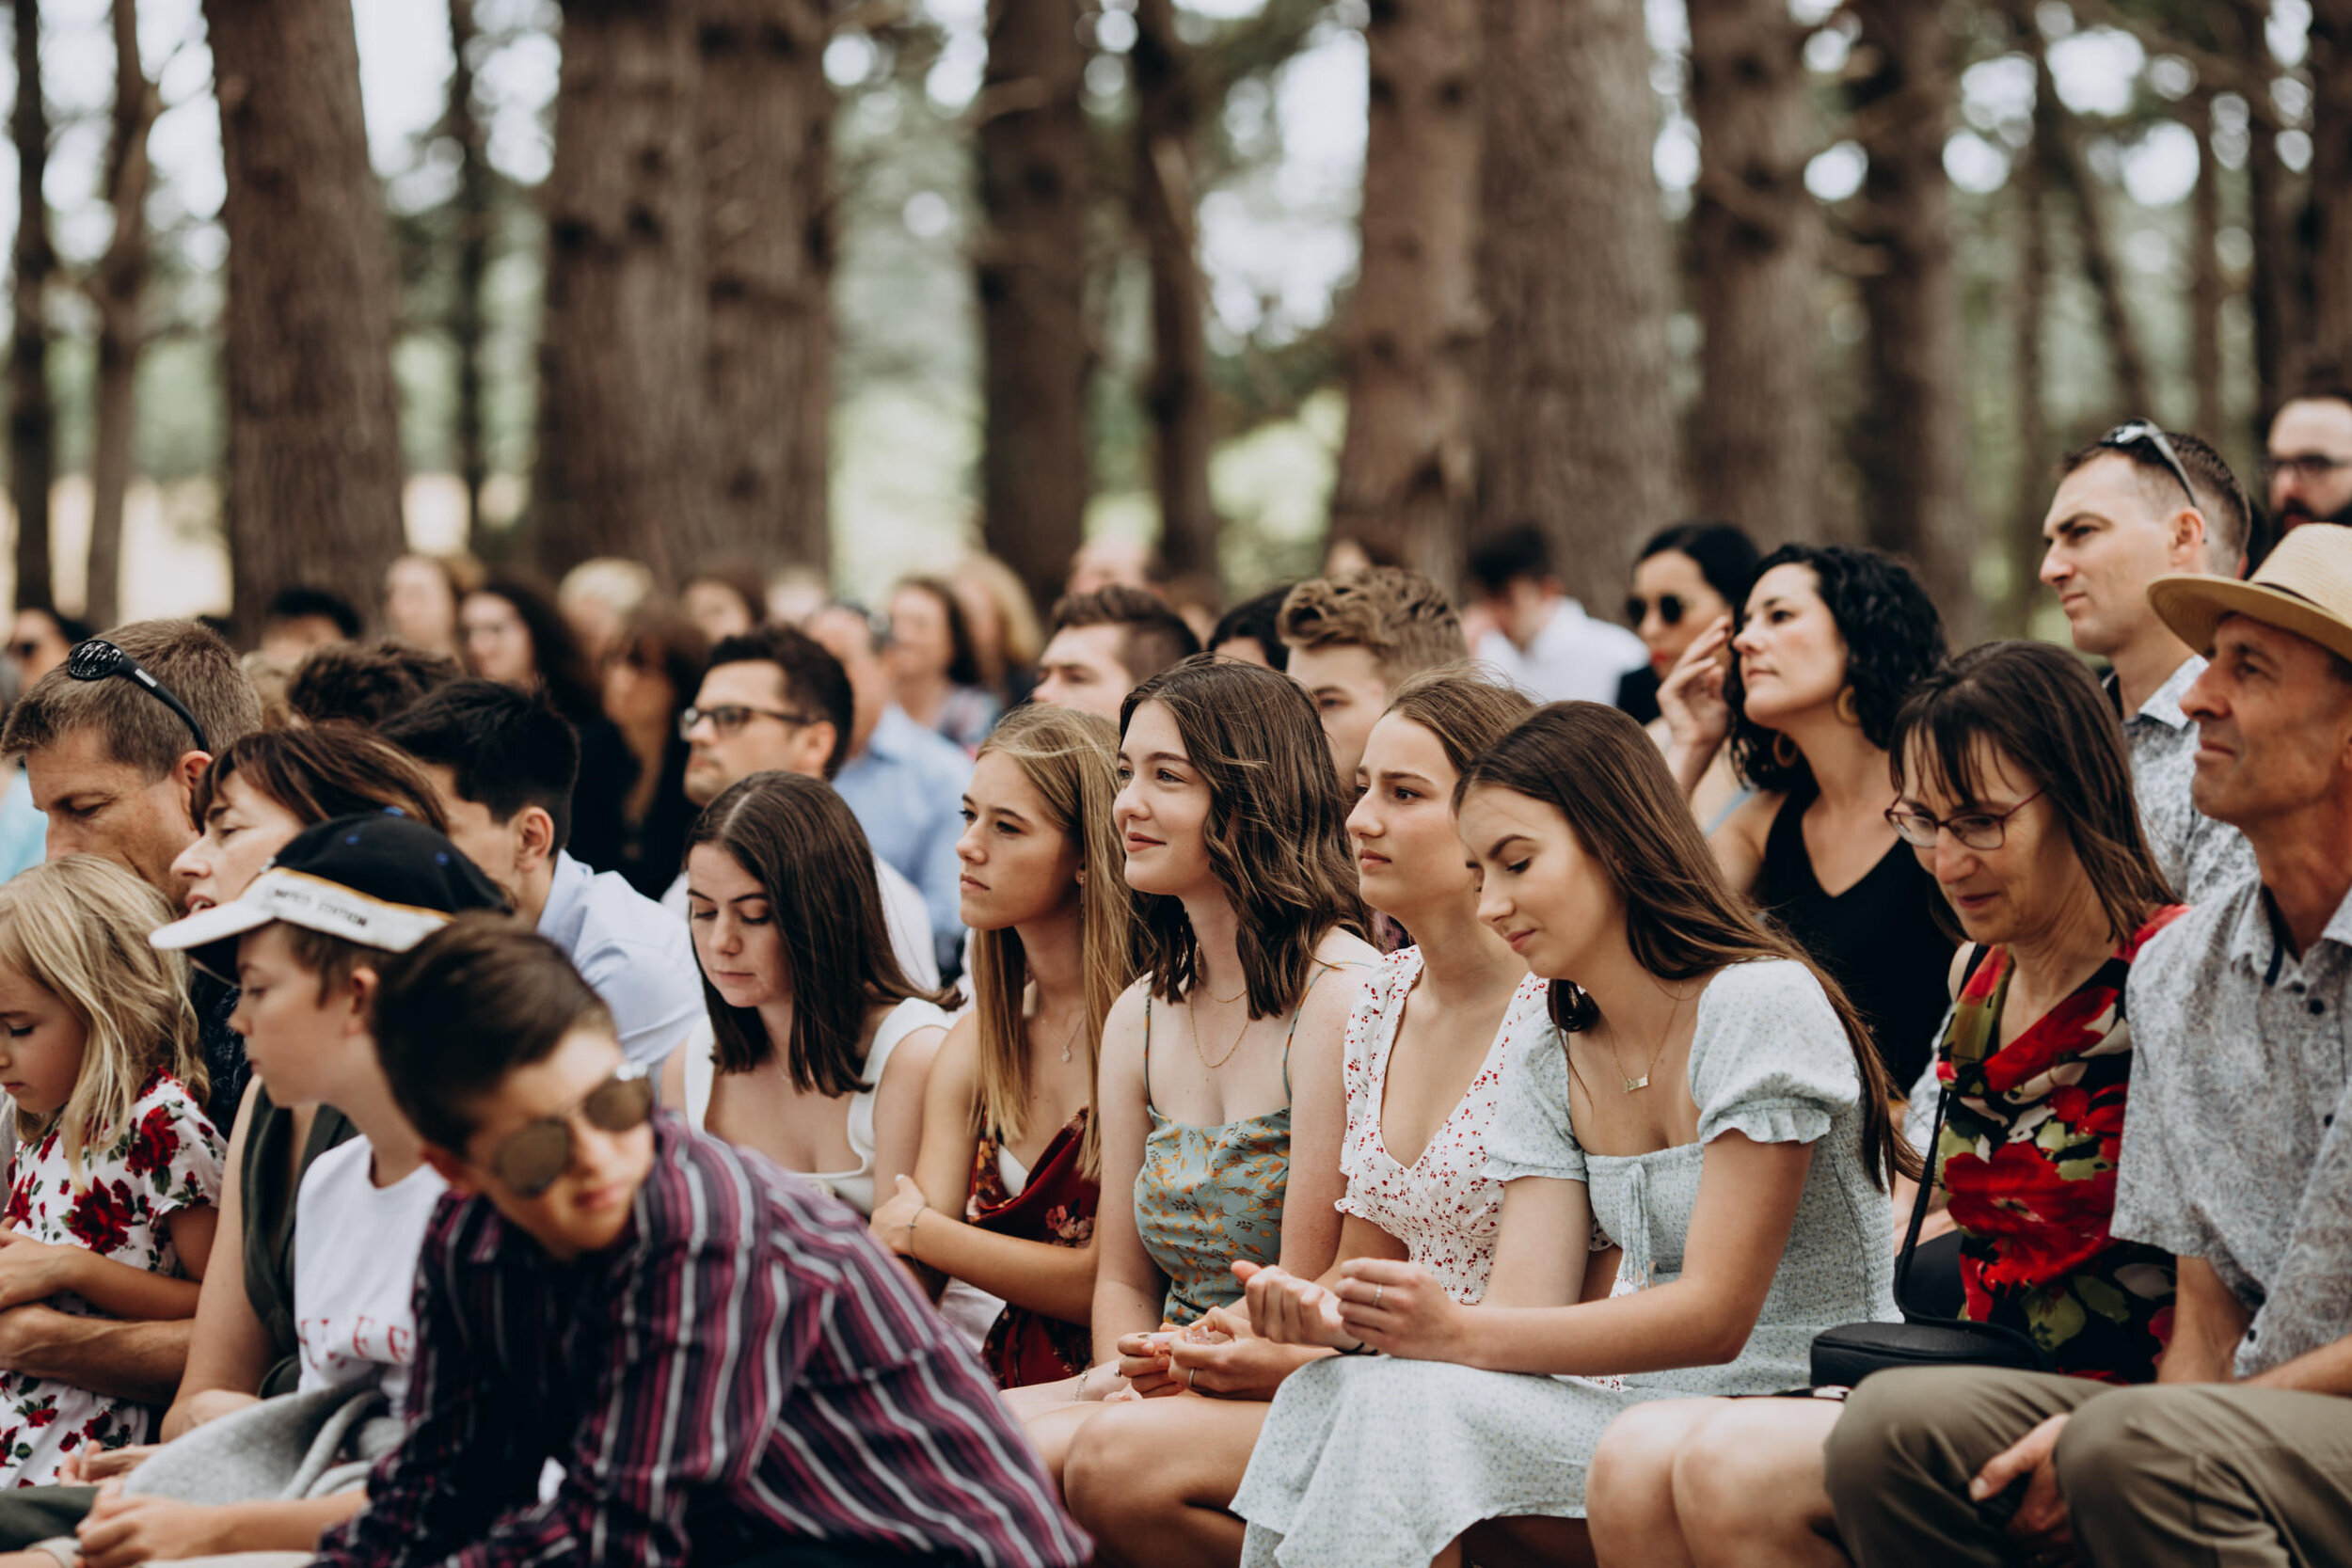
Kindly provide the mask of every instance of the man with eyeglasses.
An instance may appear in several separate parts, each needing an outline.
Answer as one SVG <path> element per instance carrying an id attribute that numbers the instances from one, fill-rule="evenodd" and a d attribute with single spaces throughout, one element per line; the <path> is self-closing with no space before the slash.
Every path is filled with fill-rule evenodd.
<path id="1" fill-rule="evenodd" d="M 2328 385 L 2307 388 L 2282 404 L 2270 422 L 2263 466 L 2271 513 L 2282 531 L 2312 522 L 2352 523 L 2352 390 Z"/>
<path id="2" fill-rule="evenodd" d="M 833 780 L 848 758 L 855 711 L 850 681 L 841 662 L 802 630 L 772 624 L 720 641 L 713 651 L 692 705 L 680 715 L 680 734 L 690 747 L 683 786 L 690 800 L 704 806 L 743 778 L 767 770 Z M 909 979 L 926 990 L 938 984 L 940 971 L 928 907 L 919 890 L 878 853 L 875 866 L 894 951 Z M 660 902 L 683 926 L 687 913 L 687 879 L 681 871 Z"/>
<path id="3" fill-rule="evenodd" d="M 2234 576 L 2249 537 L 2252 509 L 2219 453 L 2194 435 L 2165 432 L 2149 421 L 2134 421 L 2067 455 L 2042 530 L 2047 546 L 2039 577 L 2057 593 L 2077 650 L 2110 662 L 2106 686 L 2122 718 L 2142 821 L 2159 865 L 2183 897 L 2194 904 L 2251 876 L 2253 858 L 2239 832 L 2199 812 L 2190 800 L 2199 733 L 2180 704 L 2206 663 L 2168 626 L 2147 600 L 2148 584 L 2169 572 Z"/>
<path id="4" fill-rule="evenodd" d="M 405 1441 L 370 1476 L 368 1509 L 319 1541 L 319 1568 L 555 1561 L 723 1568 L 1077 1568 L 1089 1550 L 972 1353 L 846 1204 L 655 1109 L 648 1083 L 624 1060 L 597 1002 L 551 945 L 509 927 L 460 922 L 421 942 L 384 980 L 374 1011 L 377 1046 L 395 1101 L 424 1141 L 424 1157 L 453 1188 L 426 1235 L 417 1284 L 418 1343 Z"/>

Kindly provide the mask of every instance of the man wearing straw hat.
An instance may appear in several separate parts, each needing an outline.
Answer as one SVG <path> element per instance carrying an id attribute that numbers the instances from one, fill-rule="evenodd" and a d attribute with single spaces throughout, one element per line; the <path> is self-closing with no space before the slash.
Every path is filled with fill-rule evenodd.
<path id="1" fill-rule="evenodd" d="M 2099 1568 L 2148 1565 L 2352 1563 L 2352 1040 L 2343 1011 L 2352 1001 L 2352 528 L 2314 522 L 2289 533 L 2248 583 L 2208 576 L 2165 576 L 2149 586 L 2150 602 L 2185 642 L 2212 659 L 2182 703 L 2201 728 L 2193 791 L 2198 809 L 2243 831 L 2260 873 L 2198 906 L 2153 942 L 2134 966 L 2125 999 L 2137 1052 L 2111 1231 L 2167 1248 L 2180 1258 L 2176 1312 L 2157 1385 L 2129 1389 L 2042 1374 L 1963 1368 L 1883 1373 L 1857 1387 L 1829 1443 L 1826 1473 L 1844 1544 L 1861 1568 L 2081 1560 Z"/>

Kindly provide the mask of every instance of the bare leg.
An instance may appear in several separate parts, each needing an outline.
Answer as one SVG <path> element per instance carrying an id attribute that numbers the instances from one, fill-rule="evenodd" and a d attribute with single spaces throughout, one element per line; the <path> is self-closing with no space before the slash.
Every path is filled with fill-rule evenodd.
<path id="1" fill-rule="evenodd" d="M 1721 1402 L 1682 1446 L 1673 1465 L 1673 1500 L 1698 1568 L 1848 1568 L 1849 1560 L 1836 1541 L 1832 1507 L 1825 1487 L 1823 1451 L 1829 1433 L 1844 1409 L 1840 1402 L 1818 1400 L 1769 1399 Z"/>
<path id="2" fill-rule="evenodd" d="M 1610 1425 L 1597 1448 L 1585 1488 L 1592 1540 L 1598 1562 L 1609 1568 L 1693 1568 L 1695 1558 L 1677 1510 L 1674 1483 L 1676 1461 L 1686 1441 L 1729 1402 L 1689 1399 L 1633 1405 Z"/>
<path id="3" fill-rule="evenodd" d="M 1536 1515 L 1515 1515 L 1483 1522 L 1468 1530 L 1448 1549 L 1477 1568 L 1589 1568 L 1596 1562 L 1585 1519 Z"/>
<path id="4" fill-rule="evenodd" d="M 1067 1460 L 1080 1431 L 1109 1407 L 1100 1402 L 1071 1402 L 1051 1407 L 1024 1422 L 1024 1431 L 1036 1449 L 1057 1487 L 1061 1486 Z"/>
<path id="5" fill-rule="evenodd" d="M 1245 1526 L 1230 1510 L 1269 1408 L 1266 1402 L 1182 1396 L 1106 1406 L 1069 1454 L 1064 1478 L 1065 1497 L 1073 1514 L 1096 1539 L 1099 1562 L 1118 1568 L 1232 1568 L 1241 1557 Z"/>

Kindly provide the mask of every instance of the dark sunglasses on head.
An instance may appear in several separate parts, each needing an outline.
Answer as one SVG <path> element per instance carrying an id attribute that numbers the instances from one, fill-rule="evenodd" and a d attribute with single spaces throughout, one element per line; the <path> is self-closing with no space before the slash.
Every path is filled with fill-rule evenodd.
<path id="1" fill-rule="evenodd" d="M 640 1064 L 625 1065 L 580 1102 L 574 1113 L 534 1120 L 503 1138 L 493 1153 L 488 1167 L 501 1183 L 520 1197 L 535 1197 L 546 1192 L 572 1164 L 576 1149 L 573 1117 L 575 1114 L 593 1127 L 611 1133 L 626 1133 L 645 1125 L 656 1103 L 654 1084 Z"/>
<path id="2" fill-rule="evenodd" d="M 131 680 L 171 709 L 183 721 L 195 738 L 197 750 L 208 752 L 212 750 L 202 726 L 183 702 L 124 650 L 103 639 L 91 639 L 76 644 L 68 655 L 66 667 L 69 677 L 78 682 L 96 682 L 118 676 Z"/>
<path id="3" fill-rule="evenodd" d="M 2136 420 L 2118 426 L 2100 438 L 2096 446 L 2126 451 L 2142 446 L 2152 451 L 2181 485 L 2192 508 L 2199 505 L 2193 483 L 2174 447 L 2161 428 L 2149 420 Z"/>
<path id="4" fill-rule="evenodd" d="M 1670 626 L 1679 626 L 1686 612 L 1686 602 L 1676 594 L 1661 594 L 1655 602 L 1657 613 L 1663 625 Z M 1627 598 L 1625 609 L 1627 621 L 1636 627 L 1646 618 L 1651 603 L 1637 594 Z"/>

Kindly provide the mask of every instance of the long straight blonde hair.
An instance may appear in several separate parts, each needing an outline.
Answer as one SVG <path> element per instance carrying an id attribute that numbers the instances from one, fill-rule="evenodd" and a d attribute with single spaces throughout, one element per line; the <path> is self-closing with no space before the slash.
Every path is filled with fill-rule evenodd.
<path id="1" fill-rule="evenodd" d="M 1079 925 L 1085 1011 L 1082 1028 L 1090 1089 L 1089 1120 L 1081 1158 L 1087 1175 L 1099 1173 L 1099 1059 L 1102 1032 L 1112 1005 L 1138 973 L 1136 902 L 1123 877 L 1124 853 L 1111 813 L 1119 786 L 1116 772 L 1117 733 L 1105 718 L 1033 704 L 1008 714 L 979 749 L 979 755 L 1000 754 L 1014 762 L 1040 797 L 1052 826 L 1063 832 L 1077 850 L 1081 871 Z M 978 1030 L 977 1097 L 974 1111 L 977 1132 L 1009 1141 L 1022 1137 L 1032 1088 L 1032 1061 L 1024 1006 L 1029 969 L 1019 932 L 1009 927 L 973 932 L 972 976 Z"/>
<path id="2" fill-rule="evenodd" d="M 82 854 L 29 868 L 0 886 L 0 962 L 57 998 L 87 1033 L 81 1069 L 72 1093 L 60 1110 L 43 1117 L 14 1111 L 19 1141 L 37 1140 L 58 1129 L 75 1189 L 84 1186 L 87 1149 L 110 1148 L 128 1129 L 133 1107 L 148 1077 L 158 1068 L 169 1072 L 200 1102 L 209 1089 L 183 955 L 153 948 L 148 935 L 173 917 L 161 894 L 133 874 L 94 855 Z"/>

